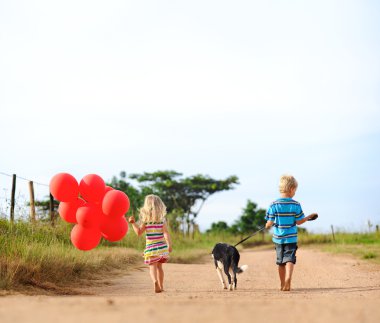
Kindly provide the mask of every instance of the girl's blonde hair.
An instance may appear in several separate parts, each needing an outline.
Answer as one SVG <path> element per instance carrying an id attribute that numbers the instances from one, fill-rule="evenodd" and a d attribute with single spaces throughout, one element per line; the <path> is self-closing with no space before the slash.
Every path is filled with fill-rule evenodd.
<path id="1" fill-rule="evenodd" d="M 145 222 L 160 222 L 164 221 L 166 213 L 166 207 L 162 200 L 156 195 L 151 194 L 146 196 L 145 199 L 143 207 L 140 210 L 139 216 L 141 221 L 144 223 Z"/>
<path id="2" fill-rule="evenodd" d="M 286 174 L 281 176 L 279 184 L 279 189 L 280 193 L 288 193 L 293 189 L 297 189 L 298 185 L 298 183 L 295 178 L 291 175 Z"/>

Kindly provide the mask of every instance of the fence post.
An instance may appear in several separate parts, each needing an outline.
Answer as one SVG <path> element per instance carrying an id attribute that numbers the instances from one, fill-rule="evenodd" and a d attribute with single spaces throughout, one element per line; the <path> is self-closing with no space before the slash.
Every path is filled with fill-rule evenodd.
<path id="1" fill-rule="evenodd" d="M 36 218 L 35 207 L 35 203 L 34 190 L 33 181 L 29 181 L 29 186 L 30 204 L 30 218 L 33 223 L 35 222 Z"/>
<path id="2" fill-rule="evenodd" d="M 376 225 L 376 232 L 379 232 L 379 225 Z"/>
<path id="3" fill-rule="evenodd" d="M 53 194 L 48 194 L 50 195 L 49 204 L 49 211 L 51 223 L 52 226 L 56 225 L 55 224 L 54 207 L 54 199 L 52 195 Z"/>
<path id="4" fill-rule="evenodd" d="M 11 200 L 10 216 L 10 220 L 13 224 L 14 220 L 14 216 L 15 200 L 16 182 L 16 174 L 13 174 L 12 179 L 12 183 Z"/>
<path id="5" fill-rule="evenodd" d="M 332 234 L 333 238 L 334 243 L 335 241 L 335 237 L 333 225 L 331 225 Z"/>

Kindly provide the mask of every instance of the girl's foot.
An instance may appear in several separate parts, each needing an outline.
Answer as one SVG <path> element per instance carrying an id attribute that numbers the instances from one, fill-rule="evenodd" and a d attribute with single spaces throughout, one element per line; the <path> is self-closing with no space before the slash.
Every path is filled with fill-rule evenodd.
<path id="1" fill-rule="evenodd" d="M 154 289 L 155 293 L 160 293 L 161 292 L 161 288 L 159 286 L 158 282 L 155 282 L 154 285 Z"/>

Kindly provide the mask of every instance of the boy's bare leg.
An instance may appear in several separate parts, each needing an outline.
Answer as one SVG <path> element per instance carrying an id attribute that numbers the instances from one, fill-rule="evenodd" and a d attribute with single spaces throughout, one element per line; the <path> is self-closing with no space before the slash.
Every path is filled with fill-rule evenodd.
<path id="1" fill-rule="evenodd" d="M 286 271 L 285 278 L 285 284 L 283 290 L 286 291 L 290 291 L 291 287 L 291 282 L 294 266 L 294 264 L 290 262 L 287 262 L 285 267 Z"/>
<path id="2" fill-rule="evenodd" d="M 285 264 L 281 265 L 278 265 L 278 270 L 281 283 L 281 290 L 283 290 L 285 285 L 285 279 L 286 271 Z"/>
<path id="3" fill-rule="evenodd" d="M 157 263 L 157 273 L 159 286 L 161 291 L 163 291 L 164 272 L 163 270 L 162 263 Z"/>
<path id="4" fill-rule="evenodd" d="M 157 264 L 155 263 L 149 266 L 150 271 L 150 275 L 152 280 L 154 284 L 154 290 L 156 293 L 160 293 L 161 291 L 161 289 L 160 289 L 157 277 Z"/>

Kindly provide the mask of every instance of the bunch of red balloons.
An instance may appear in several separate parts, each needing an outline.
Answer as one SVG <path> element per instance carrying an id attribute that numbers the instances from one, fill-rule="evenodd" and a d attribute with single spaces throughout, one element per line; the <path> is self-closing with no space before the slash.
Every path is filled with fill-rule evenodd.
<path id="1" fill-rule="evenodd" d="M 99 176 L 94 174 L 90 174 L 83 177 L 79 184 L 75 178 L 71 175 L 66 173 L 58 173 L 50 180 L 50 191 L 56 200 L 60 201 L 58 211 L 62 219 L 67 222 L 76 224 L 71 231 L 71 240 L 73 244 L 77 249 L 86 251 L 95 248 L 99 243 L 102 237 L 109 241 L 115 242 L 120 240 L 125 236 L 128 231 L 128 223 L 124 215 L 129 211 L 130 203 L 128 196 L 124 192 L 117 190 L 105 185 L 104 180 Z"/>

